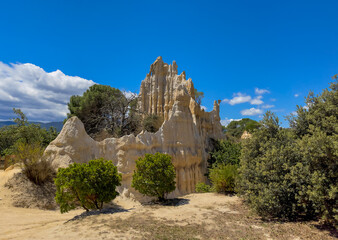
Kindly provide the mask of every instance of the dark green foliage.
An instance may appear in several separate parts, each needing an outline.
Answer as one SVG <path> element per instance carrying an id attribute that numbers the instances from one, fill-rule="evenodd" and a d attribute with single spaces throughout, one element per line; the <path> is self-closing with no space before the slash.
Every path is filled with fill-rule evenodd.
<path id="1" fill-rule="evenodd" d="M 234 192 L 236 180 L 238 176 L 237 169 L 239 164 L 241 151 L 241 144 L 233 141 L 227 140 L 219 140 L 214 142 L 214 149 L 209 153 L 210 157 L 208 160 L 209 167 L 209 171 L 207 174 L 212 184 L 213 188 L 216 192 L 223 193 Z"/>
<path id="2" fill-rule="evenodd" d="M 102 158 L 98 159 L 92 160 L 87 164 L 72 163 L 68 168 L 60 168 L 55 179 L 55 184 L 57 189 L 55 198 L 57 203 L 59 204 L 61 213 L 67 212 L 81 205 L 87 212 L 91 209 L 102 209 L 103 203 L 107 203 L 114 199 L 118 194 L 115 187 L 120 186 L 121 178 L 121 174 L 118 173 L 116 166 L 114 166 L 112 162 Z"/>
<path id="3" fill-rule="evenodd" d="M 293 219 L 306 214 L 308 215 L 312 213 L 312 209 L 311 204 L 305 196 L 301 203 L 299 199 L 304 196 L 304 186 L 306 186 L 308 180 L 304 176 L 305 169 L 302 163 L 302 156 L 298 150 L 294 135 L 290 130 L 280 128 L 278 119 L 274 114 L 267 112 L 261 122 L 261 128 L 253 133 L 252 137 L 243 142 L 239 173 L 240 172 L 239 188 L 240 192 L 248 202 L 260 215 L 268 217 L 273 217 L 289 219 Z"/>
<path id="4" fill-rule="evenodd" d="M 210 157 L 208 160 L 209 166 L 211 166 L 214 164 L 223 164 L 227 165 L 228 164 L 238 165 L 239 163 L 240 156 L 241 152 L 241 144 L 228 140 L 219 140 L 214 143 L 214 147 L 213 151 L 210 152 Z"/>
<path id="5" fill-rule="evenodd" d="M 27 119 L 20 109 L 15 109 L 14 107 L 13 111 L 19 116 L 15 120 L 16 125 L 5 126 L 0 129 L 0 156 L 9 155 L 14 155 L 17 151 L 17 147 L 19 143 L 32 144 L 38 144 L 45 148 L 49 143 L 56 138 L 57 134 L 58 134 L 55 128 L 52 127 L 48 130 L 39 126 L 41 125 L 29 123 Z"/>
<path id="6" fill-rule="evenodd" d="M 145 154 L 144 158 L 139 158 L 136 162 L 136 169 L 134 172 L 132 182 L 132 186 L 141 193 L 148 196 L 153 196 L 158 197 L 159 201 L 164 201 L 166 194 L 171 192 L 175 190 L 176 186 L 175 178 L 176 176 L 175 170 L 171 160 L 171 156 L 167 154 L 157 153 L 155 154 Z"/>
<path id="7" fill-rule="evenodd" d="M 227 164 L 227 165 L 222 163 L 220 164 L 214 164 L 212 169 L 210 169 L 210 172 L 209 177 L 215 191 L 219 193 L 231 193 L 235 191 L 235 183 L 237 179 L 238 175 L 237 171 L 238 167 L 237 165 Z"/>
<path id="8" fill-rule="evenodd" d="M 195 191 L 198 193 L 202 193 L 209 192 L 212 190 L 210 185 L 205 184 L 205 183 L 200 182 L 198 183 L 197 183 L 195 187 Z"/>
<path id="9" fill-rule="evenodd" d="M 239 138 L 241 137 L 244 131 L 249 131 L 247 132 L 251 133 L 256 129 L 258 129 L 260 125 L 259 124 L 257 121 L 247 118 L 244 118 L 238 121 L 233 121 L 228 124 L 223 130 L 228 138 L 229 138 L 233 137 L 238 139 Z"/>
<path id="10" fill-rule="evenodd" d="M 140 119 L 136 113 L 137 101 L 136 97 L 127 98 L 120 90 L 104 85 L 93 85 L 81 96 L 72 96 L 68 104 L 69 112 L 68 117 L 77 116 L 84 124 L 86 130 L 89 135 L 94 138 L 98 137 L 103 132 L 107 132 L 110 136 L 117 137 L 133 133 L 137 133 L 139 130 L 139 125 Z"/>
<path id="11" fill-rule="evenodd" d="M 162 118 L 160 116 L 153 114 L 149 114 L 151 115 L 146 116 L 143 120 L 142 126 L 143 124 L 143 129 L 149 132 L 157 132 L 158 130 L 161 126 L 163 122 Z"/>
<path id="12" fill-rule="evenodd" d="M 289 117 L 291 127 L 297 135 L 298 141 L 298 149 L 302 154 L 304 167 L 306 168 L 305 173 L 309 181 L 306 195 L 312 202 L 318 215 L 323 217 L 326 221 L 338 223 L 338 218 L 338 130 L 338 80 L 336 76 L 330 87 L 331 90 L 325 89 L 320 95 L 316 96 L 311 92 L 306 99 L 306 104 L 307 108 L 297 107 L 297 116 Z"/>

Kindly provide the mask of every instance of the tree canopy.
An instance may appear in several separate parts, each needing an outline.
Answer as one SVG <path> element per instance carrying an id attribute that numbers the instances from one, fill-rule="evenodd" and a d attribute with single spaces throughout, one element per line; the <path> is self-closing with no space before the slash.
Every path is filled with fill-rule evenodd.
<path id="1" fill-rule="evenodd" d="M 244 118 L 238 121 L 232 121 L 225 127 L 223 129 L 225 133 L 228 137 L 240 138 L 244 131 L 247 131 L 251 133 L 256 129 L 259 128 L 260 124 L 256 121 L 248 118 Z"/>
<path id="2" fill-rule="evenodd" d="M 109 135 L 113 137 L 120 137 L 129 134 L 139 132 L 139 116 L 136 114 L 137 100 L 136 96 L 127 97 L 118 89 L 103 85 L 93 85 L 81 96 L 76 95 L 71 97 L 68 106 L 70 112 L 67 117 L 77 116 L 83 123 L 88 134 L 92 137 L 96 139 L 106 132 Z"/>
<path id="3" fill-rule="evenodd" d="M 15 154 L 20 143 L 31 144 L 39 144 L 43 148 L 47 147 L 50 142 L 55 139 L 58 133 L 55 128 L 51 127 L 50 129 L 41 128 L 41 126 L 37 124 L 29 123 L 24 113 L 19 109 L 12 108 L 17 117 L 13 119 L 16 124 L 14 125 L 5 126 L 0 128 L 0 156 L 9 155 Z"/>

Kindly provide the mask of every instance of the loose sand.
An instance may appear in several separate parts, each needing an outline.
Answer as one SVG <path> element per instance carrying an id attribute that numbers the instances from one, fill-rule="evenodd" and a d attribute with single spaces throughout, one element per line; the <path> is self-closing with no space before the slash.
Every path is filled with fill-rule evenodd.
<path id="1" fill-rule="evenodd" d="M 80 208 L 62 215 L 58 210 L 45 210 L 13 207 L 11 198 L 13 194 L 10 189 L 4 187 L 4 183 L 11 177 L 21 170 L 16 169 L 9 171 L 0 171 L 0 239 L 109 239 L 319 239 L 336 239 L 327 231 L 322 231 L 316 228 L 316 222 L 304 223 L 289 223 L 265 222 L 250 212 L 237 196 L 228 196 L 212 193 L 186 195 L 173 202 L 173 206 L 151 205 L 143 205 L 129 199 L 117 198 L 101 212 L 94 211 L 87 213 Z"/>

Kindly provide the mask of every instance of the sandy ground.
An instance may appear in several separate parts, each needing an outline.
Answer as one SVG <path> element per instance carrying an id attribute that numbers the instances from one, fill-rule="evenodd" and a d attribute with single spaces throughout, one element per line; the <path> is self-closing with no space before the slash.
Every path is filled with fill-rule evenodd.
<path id="1" fill-rule="evenodd" d="M 265 222 L 249 212 L 239 198 L 235 196 L 228 196 L 211 193 L 199 194 L 191 194 L 178 199 L 173 206 L 151 205 L 142 205 L 129 199 L 118 198 L 114 200 L 113 204 L 107 205 L 105 209 L 100 212 L 96 211 L 87 213 L 81 209 L 75 210 L 62 215 L 58 210 L 44 210 L 24 208 L 18 208 L 11 206 L 11 191 L 2 186 L 18 169 L 7 172 L 0 171 L 0 239 L 120 239 L 295 239 L 336 239 L 327 231 L 319 230 L 314 223 L 281 223 Z"/>

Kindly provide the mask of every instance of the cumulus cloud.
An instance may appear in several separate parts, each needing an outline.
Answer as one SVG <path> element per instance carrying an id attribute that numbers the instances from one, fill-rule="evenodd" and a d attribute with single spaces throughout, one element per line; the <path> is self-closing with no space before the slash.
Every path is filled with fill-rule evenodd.
<path id="1" fill-rule="evenodd" d="M 248 102 L 252 99 L 251 96 L 244 94 L 243 94 L 239 92 L 240 93 L 235 93 L 233 94 L 233 98 L 229 100 L 230 99 L 225 99 L 221 102 L 227 103 L 231 105 L 234 105 L 242 103 Z"/>
<path id="2" fill-rule="evenodd" d="M 240 93 L 234 93 L 232 99 L 225 99 L 221 102 L 226 103 L 227 103 L 231 105 L 234 105 L 248 102 L 249 103 L 252 105 L 259 105 L 265 103 L 260 99 L 264 98 L 262 96 L 258 96 L 254 98 L 253 98 L 249 95 L 245 94 L 238 92 Z"/>
<path id="3" fill-rule="evenodd" d="M 205 112 L 207 109 L 207 107 L 203 106 L 201 106 L 201 110 L 202 108 Z"/>
<path id="4" fill-rule="evenodd" d="M 257 95 L 261 95 L 266 93 L 270 93 L 270 91 L 266 89 L 263 89 L 255 88 L 255 92 Z"/>
<path id="5" fill-rule="evenodd" d="M 255 108 L 251 108 L 249 109 L 245 109 L 241 111 L 241 114 L 244 116 L 251 116 L 258 115 L 263 113 L 263 111 L 264 110 Z"/>
<path id="6" fill-rule="evenodd" d="M 264 103 L 261 99 L 262 99 L 262 96 L 257 96 L 257 97 L 251 100 L 250 103 L 252 105 L 260 105 Z"/>
<path id="7" fill-rule="evenodd" d="M 243 119 L 231 119 L 225 118 L 225 119 L 220 121 L 222 125 L 226 127 L 230 122 L 235 121 L 239 121 Z"/>
<path id="8" fill-rule="evenodd" d="M 299 94 L 294 94 L 295 99 L 296 98 L 299 97 Z"/>
<path id="9" fill-rule="evenodd" d="M 9 119 L 13 117 L 12 108 L 20 108 L 25 113 L 29 120 L 34 121 L 59 121 L 64 119 L 68 111 L 67 107 L 67 103 L 72 95 L 81 95 L 89 87 L 95 83 L 95 82 L 75 76 L 69 76 L 58 70 L 48 73 L 41 68 L 33 64 L 28 63 L 24 64 L 6 64 L 0 61 L 0 119 Z"/>

